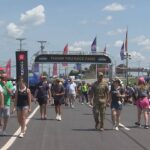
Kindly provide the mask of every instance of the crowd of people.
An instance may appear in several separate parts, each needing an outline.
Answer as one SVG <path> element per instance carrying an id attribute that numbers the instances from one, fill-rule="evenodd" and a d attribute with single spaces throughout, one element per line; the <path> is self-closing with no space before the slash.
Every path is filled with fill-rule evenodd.
<path id="1" fill-rule="evenodd" d="M 13 101 L 13 112 L 17 111 L 17 117 L 20 128 L 21 126 L 21 131 L 19 137 L 23 138 L 27 129 L 26 120 L 28 115 L 31 111 L 31 103 L 34 101 L 39 103 L 40 109 L 40 120 L 47 120 L 47 107 L 48 103 L 54 105 L 56 116 L 56 120 L 61 121 L 62 119 L 61 105 L 63 104 L 67 107 L 74 109 L 78 101 L 81 105 L 86 104 L 92 108 L 93 112 L 93 116 L 95 123 L 95 128 L 101 131 L 105 129 L 104 121 L 105 117 L 106 107 L 110 107 L 111 111 L 112 129 L 119 131 L 120 124 L 120 119 L 122 110 L 125 103 L 129 103 L 133 104 L 137 106 L 137 120 L 134 125 L 141 126 L 141 119 L 142 113 L 144 116 L 144 128 L 149 129 L 148 122 L 150 106 L 149 100 L 150 96 L 150 89 L 143 77 L 138 78 L 136 85 L 131 87 L 129 85 L 125 87 L 122 82 L 118 77 L 115 77 L 110 84 L 105 80 L 102 72 L 98 72 L 97 80 L 93 83 L 86 83 L 86 81 L 76 82 L 71 78 L 62 81 L 61 79 L 57 78 L 52 82 L 48 82 L 47 77 L 42 75 L 40 82 L 36 86 L 34 91 L 29 88 L 22 77 L 18 78 L 14 86 L 12 81 L 8 81 L 6 74 L 1 74 L 0 79 L 0 128 L 2 135 L 6 135 L 6 129 L 10 114 L 10 107 L 12 99 Z"/>

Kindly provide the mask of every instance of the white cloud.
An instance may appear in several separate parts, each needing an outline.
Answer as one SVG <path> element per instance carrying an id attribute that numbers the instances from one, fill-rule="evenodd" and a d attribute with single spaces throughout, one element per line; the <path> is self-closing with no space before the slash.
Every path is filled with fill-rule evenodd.
<path id="1" fill-rule="evenodd" d="M 101 10 L 106 11 L 122 11 L 126 9 L 125 6 L 122 5 L 118 3 L 113 3 L 111 4 L 106 6 Z"/>
<path id="2" fill-rule="evenodd" d="M 82 52 L 82 48 L 80 47 L 69 46 L 69 51 Z"/>
<path id="3" fill-rule="evenodd" d="M 73 46 L 79 47 L 83 47 L 91 45 L 92 42 L 90 41 L 76 41 L 78 42 L 74 42 Z"/>
<path id="4" fill-rule="evenodd" d="M 107 16 L 106 19 L 107 21 L 111 21 L 112 20 L 112 16 Z"/>
<path id="5" fill-rule="evenodd" d="M 82 53 L 88 50 L 88 48 L 89 50 L 92 42 L 93 41 L 77 41 L 75 42 L 71 45 L 69 47 L 69 51 L 74 51 L 80 53 Z"/>
<path id="6" fill-rule="evenodd" d="M 123 41 L 119 40 L 115 42 L 114 46 L 116 47 L 120 47 L 120 49 L 123 43 Z"/>
<path id="7" fill-rule="evenodd" d="M 6 26 L 8 36 L 14 38 L 16 38 L 21 37 L 24 32 L 24 28 L 22 27 L 17 26 L 15 23 L 9 23 L 7 27 Z"/>
<path id="8" fill-rule="evenodd" d="M 132 42 L 133 42 L 140 46 L 143 46 L 143 49 L 148 50 L 150 50 L 150 38 L 145 37 L 147 36 L 142 35 L 140 36 L 133 39 L 132 38 Z"/>
<path id="9" fill-rule="evenodd" d="M 136 62 L 140 60 L 140 61 L 144 61 L 145 59 L 145 58 L 141 53 L 134 51 L 133 51 L 129 54 L 131 55 L 131 59 L 135 61 Z"/>
<path id="10" fill-rule="evenodd" d="M 121 28 L 123 29 L 119 28 L 114 31 L 111 31 L 107 32 L 107 35 L 111 35 L 109 36 L 121 34 L 126 32 L 126 28 Z"/>
<path id="11" fill-rule="evenodd" d="M 23 14 L 21 14 L 20 21 L 23 23 L 27 23 L 35 25 L 39 25 L 45 22 L 45 15 L 44 10 L 45 10 L 43 5 L 40 5 L 32 9 L 27 11 Z"/>

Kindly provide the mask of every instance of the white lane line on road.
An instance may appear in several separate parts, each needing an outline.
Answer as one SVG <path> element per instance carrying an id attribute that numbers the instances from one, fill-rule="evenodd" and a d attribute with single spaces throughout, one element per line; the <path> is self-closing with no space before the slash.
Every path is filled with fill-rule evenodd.
<path id="1" fill-rule="evenodd" d="M 0 150 L 8 150 L 15 141 L 20 133 L 21 130 L 20 126 L 8 141 Z M 26 121 L 26 124 L 28 124 L 31 118 L 32 118 L 39 108 L 39 106 L 37 106 L 34 110 L 28 117 Z"/>

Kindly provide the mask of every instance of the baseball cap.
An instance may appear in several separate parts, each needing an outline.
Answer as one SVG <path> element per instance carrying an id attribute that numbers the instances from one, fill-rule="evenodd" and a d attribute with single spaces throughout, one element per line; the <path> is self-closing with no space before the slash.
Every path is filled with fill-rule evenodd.
<path id="1" fill-rule="evenodd" d="M 103 76 L 103 73 L 102 72 L 98 72 L 98 76 Z"/>
<path id="2" fill-rule="evenodd" d="M 139 79 L 138 77 L 138 84 L 145 84 L 145 80 L 144 77 L 140 77 Z"/>

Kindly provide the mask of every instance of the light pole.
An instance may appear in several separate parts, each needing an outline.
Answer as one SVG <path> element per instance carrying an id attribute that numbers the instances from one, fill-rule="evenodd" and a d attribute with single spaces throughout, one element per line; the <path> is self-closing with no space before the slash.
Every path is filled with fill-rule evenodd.
<path id="1" fill-rule="evenodd" d="M 41 50 L 41 54 L 43 54 L 43 51 L 45 47 L 44 48 L 44 43 L 48 42 L 46 41 L 36 41 L 38 42 L 42 45 L 40 46 Z M 43 64 L 40 66 L 42 66 L 41 69 L 42 75 L 43 73 Z"/>
<path id="2" fill-rule="evenodd" d="M 17 38 L 16 40 L 20 41 L 20 51 L 22 51 L 22 41 L 26 39 L 24 38 Z"/>

